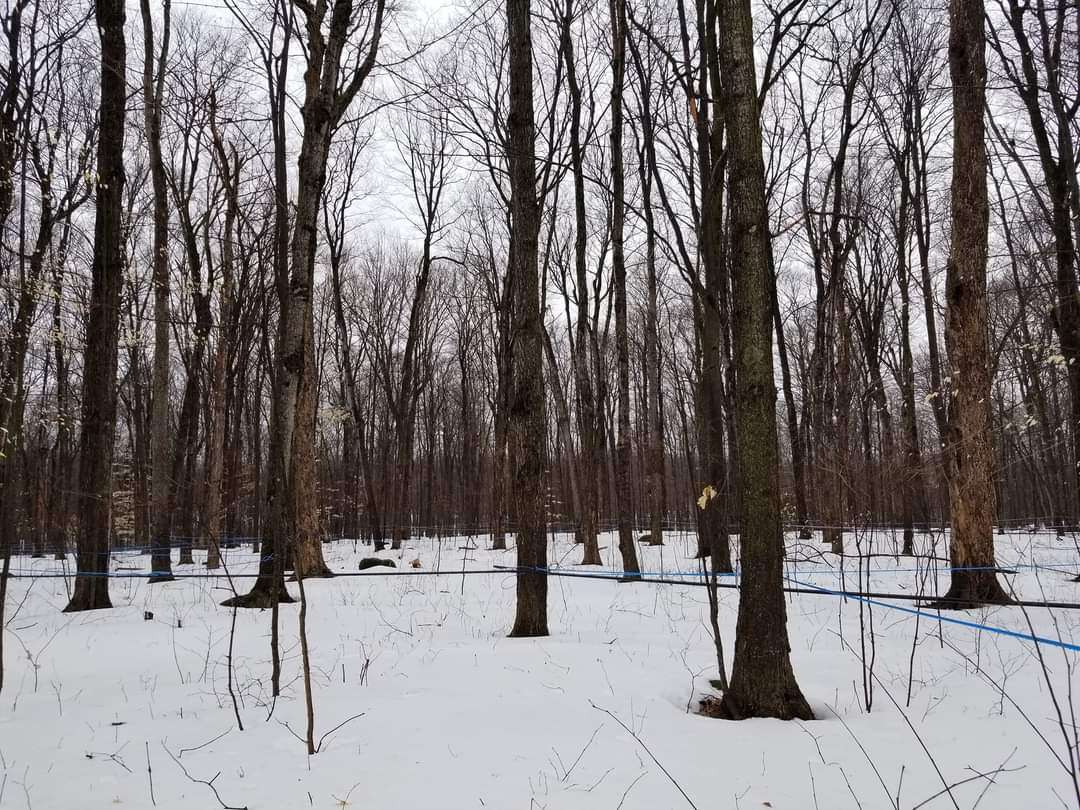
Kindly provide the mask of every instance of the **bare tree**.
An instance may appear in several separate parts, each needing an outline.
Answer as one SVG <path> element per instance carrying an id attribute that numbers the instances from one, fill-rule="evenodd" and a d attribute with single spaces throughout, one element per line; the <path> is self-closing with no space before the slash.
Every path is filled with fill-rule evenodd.
<path id="1" fill-rule="evenodd" d="M 757 90 L 753 54 L 753 26 L 749 0 L 719 0 L 719 49 L 730 150 L 730 195 L 741 202 L 731 211 L 731 251 L 738 272 L 734 275 L 734 327 L 739 478 L 742 519 L 740 538 L 742 576 L 732 678 L 719 706 L 720 715 L 733 719 L 764 717 L 811 719 L 813 715 L 796 682 L 790 661 L 783 587 L 783 541 L 779 496 L 779 466 L 772 352 L 771 263 Z"/>
<path id="2" fill-rule="evenodd" d="M 510 252 L 511 324 L 512 370 L 508 428 L 517 539 L 517 606 L 511 637 L 548 636 L 547 610 L 546 483 L 546 412 L 543 382 L 543 329 L 538 271 L 538 239 L 540 220 L 537 198 L 533 93 L 531 0 L 507 0 L 507 35 L 509 51 L 509 104 L 507 150 L 510 173 L 512 231 Z"/>
<path id="3" fill-rule="evenodd" d="M 152 547 L 151 570 L 156 575 L 151 581 L 167 581 L 172 579 L 171 558 L 171 540 L 169 400 L 170 384 L 170 279 L 168 246 L 169 228 L 168 189 L 161 143 L 162 111 L 171 32 L 171 0 L 163 0 L 161 45 L 156 47 L 150 0 L 140 0 L 143 34 L 143 69 L 142 76 L 143 108 L 153 194 L 153 235 L 152 254 L 154 301 L 154 345 L 151 404 L 151 543 Z"/>
<path id="4" fill-rule="evenodd" d="M 612 259 L 614 279 L 614 302 L 616 329 L 617 405 L 618 432 L 616 441 L 618 506 L 618 538 L 624 573 L 632 577 L 640 573 L 634 538 L 631 507 L 632 487 L 629 344 L 627 313 L 627 286 L 624 241 L 626 200 L 623 148 L 623 95 L 625 76 L 627 24 L 625 0 L 612 0 L 609 4 L 612 35 L 611 142 L 612 183 Z M 651 537 L 654 543 L 659 539 L 654 532 Z"/>
<path id="5" fill-rule="evenodd" d="M 985 14 L 983 0 L 950 0 L 949 61 L 954 113 L 953 142 L 953 174 L 951 190 L 952 239 L 946 273 L 946 343 L 951 368 L 948 429 L 945 461 L 951 508 L 950 559 L 951 583 L 943 604 L 957 608 L 1010 601 L 996 577 L 992 525 L 994 514 L 993 456 L 991 440 L 990 362 L 987 335 L 987 264 L 989 211 L 984 112 L 986 103 Z"/>
<path id="6" fill-rule="evenodd" d="M 111 607 L 108 588 L 110 532 L 111 479 L 117 400 L 116 378 L 121 286 L 123 282 L 123 193 L 125 179 L 123 145 L 125 124 L 126 78 L 125 6 L 122 0 L 98 0 L 95 6 L 95 17 L 101 43 L 100 131 L 97 148 L 96 210 L 92 270 L 92 284 L 84 364 L 79 466 L 79 527 L 76 583 L 72 598 L 64 611 L 71 612 Z"/>
<path id="7" fill-rule="evenodd" d="M 334 132 L 375 66 L 384 19 L 385 1 L 379 0 L 354 6 L 352 0 L 297 2 L 305 18 L 307 67 L 304 76 L 303 135 L 298 162 L 298 190 L 292 234 L 289 278 L 287 292 L 279 286 L 281 312 L 270 450 L 271 477 L 268 489 L 271 529 L 275 534 L 273 553 L 279 559 L 292 536 L 294 563 L 298 577 L 327 576 L 330 572 L 322 559 L 314 475 L 314 425 L 317 395 L 314 362 L 313 292 L 318 214 L 326 180 L 329 151 Z M 272 572 L 259 577 L 251 592 L 241 600 L 243 607 L 260 607 L 280 599 Z M 363 33 L 359 45 L 349 54 L 350 35 L 358 29 Z"/>

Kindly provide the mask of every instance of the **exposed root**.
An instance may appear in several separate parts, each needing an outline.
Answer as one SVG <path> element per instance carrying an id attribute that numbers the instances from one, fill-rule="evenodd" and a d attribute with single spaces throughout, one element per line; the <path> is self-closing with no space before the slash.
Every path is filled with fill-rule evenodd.
<path id="1" fill-rule="evenodd" d="M 241 609 L 269 609 L 273 607 L 273 596 L 269 589 L 256 586 L 253 590 L 246 594 L 234 596 L 222 602 L 221 605 L 225 607 L 233 607 Z M 296 600 L 282 587 L 278 599 L 278 604 L 293 604 Z"/>
<path id="2" fill-rule="evenodd" d="M 989 605 L 1010 605 L 1013 601 L 998 582 L 995 571 L 969 571 L 967 572 L 954 572 L 949 590 L 941 597 L 928 603 L 925 607 L 943 610 L 969 610 Z"/>
<path id="3" fill-rule="evenodd" d="M 788 693 L 769 700 L 759 700 L 756 705 L 743 704 L 730 689 L 721 697 L 707 696 L 699 702 L 699 710 L 702 715 L 717 719 L 738 720 L 757 718 L 773 718 L 783 720 L 799 719 L 806 721 L 815 719 L 813 713 L 805 699 L 796 687 L 794 694 Z"/>

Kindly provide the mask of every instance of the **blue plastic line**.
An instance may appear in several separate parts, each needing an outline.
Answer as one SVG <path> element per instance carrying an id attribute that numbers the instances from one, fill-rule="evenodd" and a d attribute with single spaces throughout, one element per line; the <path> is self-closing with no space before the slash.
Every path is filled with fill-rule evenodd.
<path id="1" fill-rule="evenodd" d="M 1080 653 L 1080 645 L 1049 638 L 979 623 L 941 614 L 937 612 L 929 613 L 923 610 L 881 601 L 872 598 L 862 597 L 835 591 L 785 576 L 785 580 L 802 587 L 811 588 L 831 595 L 844 597 L 862 602 L 919 616 L 924 616 L 933 621 L 940 621 L 1010 637 L 1065 649 Z"/>

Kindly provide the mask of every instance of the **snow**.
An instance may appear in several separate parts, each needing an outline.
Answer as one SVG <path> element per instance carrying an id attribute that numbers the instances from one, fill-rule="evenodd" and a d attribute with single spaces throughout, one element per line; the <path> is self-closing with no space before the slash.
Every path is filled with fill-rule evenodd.
<path id="1" fill-rule="evenodd" d="M 550 638 L 508 639 L 514 604 L 514 574 L 462 576 L 464 539 L 415 538 L 403 554 L 382 552 L 408 573 L 412 559 L 439 576 L 355 576 L 306 582 L 317 739 L 353 715 L 310 758 L 298 737 L 306 727 L 296 605 L 282 606 L 283 694 L 274 706 L 270 696 L 269 611 L 238 611 L 233 665 L 245 730 L 238 730 L 228 694 L 226 657 L 232 611 L 217 604 L 230 594 L 225 578 L 198 578 L 151 586 L 143 578 L 112 581 L 113 610 L 67 615 L 65 578 L 14 579 L 9 586 L 5 648 L 6 675 L 0 705 L 0 808 L 307 808 L 794 808 L 922 807 L 999 808 L 1077 806 L 1066 739 L 1073 740 L 1077 653 L 1044 645 L 1045 675 L 1032 642 L 938 621 L 933 611 L 920 617 L 909 706 L 905 706 L 916 616 L 873 605 L 877 683 L 871 712 L 864 707 L 858 600 L 794 594 L 787 601 L 794 670 L 819 720 L 809 723 L 756 720 L 732 724 L 693 713 L 717 672 L 704 588 L 557 577 L 550 579 Z M 1007 578 L 1023 598 L 1075 600 L 1080 586 L 1070 582 L 1078 553 L 1070 539 L 1024 532 L 998 537 L 1000 563 L 1030 566 Z M 837 558 L 789 537 L 789 576 L 829 588 L 840 586 Z M 643 569 L 660 575 L 697 570 L 692 535 L 669 532 L 664 548 L 642 548 Z M 871 590 L 916 593 L 919 579 L 909 558 L 874 557 Z M 1036 634 L 1075 643 L 1080 611 L 1026 610 Z M 961 615 L 977 623 L 1029 633 L 1025 610 L 992 607 Z M 352 573 L 371 547 L 339 540 L 324 547 L 333 570 Z M 720 621 L 730 668 L 738 593 L 720 591 Z M 514 564 L 514 552 L 468 551 L 466 570 Z M 560 535 L 549 550 L 552 562 L 573 573 L 581 551 Z M 258 561 L 246 548 L 226 552 L 232 574 L 253 572 Z M 13 572 L 56 573 L 61 563 L 18 557 Z M 117 552 L 113 569 L 148 568 L 149 556 Z M 613 535 L 600 539 L 611 570 L 618 570 Z M 844 583 L 856 586 L 858 562 L 847 559 Z M 920 545 L 945 547 L 942 537 L 919 536 Z M 878 533 L 875 548 L 892 551 L 893 540 Z M 983 671 L 939 640 L 939 632 Z M 176 571 L 202 575 L 199 564 Z"/>

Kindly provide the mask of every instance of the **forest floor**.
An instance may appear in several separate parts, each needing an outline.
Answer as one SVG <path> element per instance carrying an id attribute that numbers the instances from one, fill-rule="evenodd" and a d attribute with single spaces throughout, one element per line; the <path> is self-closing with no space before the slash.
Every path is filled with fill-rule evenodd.
<path id="1" fill-rule="evenodd" d="M 5 682 L 0 698 L 0 807 L 34 810 L 133 807 L 277 810 L 372 808 L 604 808 L 966 808 L 1076 808 L 1077 709 L 1080 699 L 1077 651 L 994 631 L 1080 642 L 1080 610 L 998 607 L 958 613 L 910 612 L 917 603 L 792 593 L 787 605 L 794 669 L 818 721 L 718 721 L 695 713 L 718 671 L 704 587 L 551 577 L 549 639 L 508 639 L 516 593 L 513 573 L 462 575 L 462 571 L 514 565 L 514 551 L 490 552 L 483 536 L 472 551 L 463 538 L 415 538 L 404 552 L 381 552 L 404 572 L 443 572 L 435 577 L 365 575 L 306 581 L 316 740 L 323 738 L 320 752 L 309 758 L 302 740 L 306 725 L 296 604 L 281 607 L 282 696 L 270 699 L 269 611 L 237 612 L 232 675 L 244 729 L 239 731 L 228 687 L 231 611 L 218 604 L 231 594 L 225 577 L 183 579 L 155 586 L 134 576 L 111 581 L 114 610 L 62 615 L 71 583 L 52 559 L 13 558 L 13 573 L 38 575 L 10 581 L 5 631 Z M 948 573 L 926 569 L 931 563 L 891 555 L 842 560 L 789 536 L 788 584 L 834 590 L 866 590 L 913 595 L 947 589 Z M 999 563 L 1017 571 L 1004 577 L 1022 599 L 1075 601 L 1077 551 L 1071 538 L 1020 532 L 997 537 Z M 669 532 L 664 547 L 641 547 L 645 572 L 700 582 L 692 535 Z M 327 562 L 336 572 L 353 572 L 371 547 L 338 540 L 324 546 Z M 730 668 L 738 592 L 720 590 L 719 621 Z M 549 553 L 552 565 L 579 575 L 580 548 L 558 535 Z M 145 572 L 148 556 L 118 551 L 111 564 L 117 576 Z M 226 552 L 231 574 L 251 574 L 258 560 L 247 547 Z M 892 553 L 892 535 L 860 536 L 861 550 Z M 941 534 L 917 536 L 921 552 L 945 554 Z M 619 570 L 614 536 L 602 536 L 607 570 Z M 204 575 L 199 564 L 177 568 L 177 573 Z"/>

